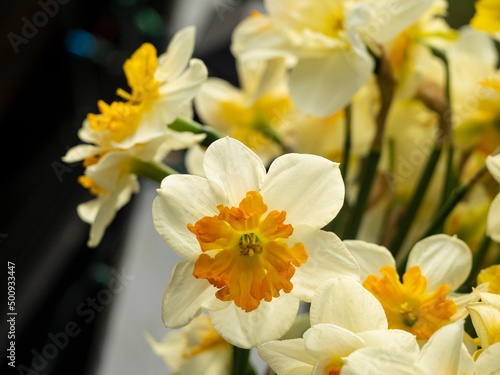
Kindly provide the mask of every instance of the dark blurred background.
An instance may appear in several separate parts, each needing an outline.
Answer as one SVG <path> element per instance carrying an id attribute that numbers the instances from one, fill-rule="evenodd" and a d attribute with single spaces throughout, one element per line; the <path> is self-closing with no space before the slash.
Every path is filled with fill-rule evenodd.
<path id="1" fill-rule="evenodd" d="M 97 0 L 3 0 L 0 4 L 0 69 L 1 181 L 0 262 L 2 310 L 0 340 L 2 347 L 0 363 L 13 374 L 88 374 L 94 361 L 96 336 L 100 321 L 106 318 L 106 314 L 98 314 L 89 324 L 74 310 L 83 301 L 97 294 L 113 276 L 112 269 L 122 257 L 123 236 L 135 199 L 121 210 L 96 249 L 86 247 L 89 226 L 78 219 L 76 205 L 92 198 L 76 181 L 83 171 L 81 165 L 65 165 L 60 158 L 71 147 L 79 143 L 77 132 L 87 113 L 96 111 L 97 100 L 102 99 L 109 103 L 116 99 L 115 90 L 119 87 L 128 89 L 121 65 L 142 42 L 152 42 L 162 53 L 173 34 L 183 24 L 198 23 L 196 58 L 202 58 L 211 74 L 237 84 L 233 58 L 229 52 L 230 32 L 246 13 L 246 0 L 199 0 L 205 7 L 198 6 L 195 1 Z M 16 366 L 27 366 L 16 370 L 7 366 L 7 309 L 7 265 L 9 261 L 15 264 L 16 292 L 15 340 Z M 29 372 L 34 357 L 49 343 L 48 333 L 65 332 L 67 323 L 73 321 L 83 330 L 51 359 L 37 364 L 39 371 Z M 449 16 L 455 26 L 466 23 L 473 10 L 473 1 L 453 1 Z"/>

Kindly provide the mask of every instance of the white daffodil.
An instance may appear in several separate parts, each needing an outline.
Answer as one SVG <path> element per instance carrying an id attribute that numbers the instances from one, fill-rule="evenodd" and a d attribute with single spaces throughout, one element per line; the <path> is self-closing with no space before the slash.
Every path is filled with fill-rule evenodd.
<path id="1" fill-rule="evenodd" d="M 384 310 L 376 298 L 364 289 L 358 281 L 348 277 L 337 277 L 324 282 L 317 290 L 312 301 L 310 314 L 311 326 L 301 339 L 284 340 L 267 342 L 258 347 L 259 356 L 279 375 L 338 374 L 414 374 L 414 366 L 419 350 L 417 342 L 413 335 L 401 330 L 389 330 Z"/>
<path id="2" fill-rule="evenodd" d="M 483 302 L 472 303 L 466 306 L 470 314 L 472 322 L 481 344 L 481 351 L 496 343 L 500 343 L 500 304 L 492 304 L 486 301 L 493 302 L 492 299 L 488 299 L 488 295 L 484 296 L 482 292 L 481 294 Z M 498 299 L 494 302 L 498 303 Z"/>
<path id="3" fill-rule="evenodd" d="M 175 120 L 182 113 L 188 113 L 191 101 L 207 75 L 206 67 L 200 60 L 190 59 L 194 47 L 195 29 L 189 26 L 175 34 L 165 54 L 158 58 L 154 47 L 150 44 L 143 44 L 124 64 L 124 70 L 131 90 L 130 94 L 120 89 L 116 92 L 126 101 L 117 101 L 109 105 L 100 100 L 98 104 L 101 114 L 89 114 L 79 132 L 80 139 L 88 144 L 75 145 L 61 160 L 71 163 L 83 160 L 86 175 L 79 177 L 79 182 L 97 198 L 80 205 L 77 211 L 82 220 L 91 225 L 88 247 L 94 247 L 99 244 L 107 226 L 111 223 L 117 211 L 130 200 L 131 194 L 138 192 L 139 187 L 131 160 L 139 160 L 145 162 L 161 162 L 169 151 L 190 147 L 200 141 L 204 136 L 170 130 L 167 125 Z"/>
<path id="4" fill-rule="evenodd" d="M 415 0 L 382 1 L 368 0 L 353 1 L 349 0 L 327 0 L 319 2 L 300 0 L 266 0 L 265 5 L 268 15 L 255 13 L 240 24 L 234 31 L 231 48 L 234 55 L 244 60 L 270 60 L 284 57 L 292 68 L 289 85 L 292 98 L 300 111 L 320 117 L 325 117 L 331 115 L 347 105 L 356 92 L 366 83 L 372 74 L 375 63 L 369 51 L 369 47 L 376 54 L 380 52 L 377 46 L 388 42 L 417 20 L 432 4 L 432 0 L 419 1 Z"/>
<path id="5" fill-rule="evenodd" d="M 344 243 L 360 265 L 362 285 L 375 296 L 381 303 L 386 313 L 390 328 L 402 329 L 414 334 L 417 338 L 423 340 L 427 339 L 437 330 L 445 325 L 465 318 L 468 314 L 465 305 L 478 300 L 476 293 L 462 294 L 454 292 L 466 281 L 472 266 L 472 256 L 469 247 L 460 239 L 443 234 L 438 234 L 424 239 L 416 243 L 410 251 L 402 284 L 395 268 L 395 261 L 390 252 L 386 248 L 358 240 L 345 241 Z"/>
<path id="6" fill-rule="evenodd" d="M 495 242 L 500 242 L 500 194 L 497 194 L 490 206 L 487 221 L 487 233 Z M 495 156 L 488 156 L 486 160 L 486 165 L 490 173 L 496 181 L 500 183 L 500 154 Z"/>
<path id="7" fill-rule="evenodd" d="M 157 231 L 176 253 L 186 259 L 175 267 L 163 298 L 162 315 L 165 325 L 174 328 L 184 326 L 206 309 L 217 332 L 229 342 L 240 347 L 248 348 L 282 336 L 291 326 L 296 316 L 300 300 L 311 301 L 314 291 L 322 281 L 340 274 L 358 278 L 359 267 L 338 237 L 332 233 L 319 230 L 335 217 L 343 204 L 344 188 L 338 165 L 323 158 L 312 155 L 289 154 L 279 157 L 271 164 L 268 173 L 259 157 L 240 142 L 227 137 L 210 144 L 204 158 L 204 170 L 206 178 L 192 175 L 172 175 L 164 179 L 153 204 L 153 219 Z"/>
<path id="8" fill-rule="evenodd" d="M 290 111 L 291 104 L 286 83 L 286 68 L 282 61 L 276 60 L 269 64 L 258 61 L 243 63 L 237 61 L 237 73 L 242 86 L 238 89 L 220 78 L 209 78 L 202 86 L 195 99 L 196 112 L 204 123 L 216 129 L 219 133 L 237 139 L 258 154 L 266 166 L 274 158 L 283 153 L 282 147 L 277 144 L 276 137 L 280 138 L 281 127 L 283 120 Z"/>
<path id="9" fill-rule="evenodd" d="M 145 333 L 145 337 L 155 354 L 161 357 L 167 366 L 172 370 L 171 375 L 189 375 L 193 374 L 208 375 L 230 375 L 232 362 L 232 346 L 216 333 L 207 315 L 201 315 L 193 320 L 189 325 L 178 331 L 172 331 L 165 335 L 162 341 L 158 342 L 148 333 Z"/>

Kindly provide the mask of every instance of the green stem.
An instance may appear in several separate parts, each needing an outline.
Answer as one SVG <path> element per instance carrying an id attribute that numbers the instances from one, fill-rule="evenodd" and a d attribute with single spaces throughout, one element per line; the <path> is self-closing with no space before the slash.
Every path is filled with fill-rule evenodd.
<path id="1" fill-rule="evenodd" d="M 491 238 L 485 235 L 480 245 L 474 254 L 473 259 L 472 267 L 467 280 L 460 288 L 460 292 L 468 292 L 472 287 L 476 285 L 476 279 L 489 248 L 492 241 Z"/>
<path id="2" fill-rule="evenodd" d="M 445 202 L 450 195 L 453 189 L 456 185 L 456 178 L 455 173 L 453 167 L 454 152 L 454 148 L 453 144 L 449 144 L 447 152 L 446 169 L 443 188 L 442 193 L 441 202 Z M 443 224 L 440 228 L 440 231 L 443 231 Z"/>
<path id="3" fill-rule="evenodd" d="M 146 178 L 160 183 L 166 177 L 173 174 L 178 174 L 178 172 L 171 168 L 161 163 L 150 161 L 152 162 L 146 162 L 142 160 L 135 158 L 130 159 L 130 172 L 135 174 L 140 177 Z"/>
<path id="4" fill-rule="evenodd" d="M 341 172 L 345 182 L 347 180 L 347 176 L 349 164 L 350 155 L 352 139 L 352 104 L 348 104 L 345 109 L 345 122 L 344 120 L 345 131 L 344 150 L 343 159 L 341 167 Z"/>
<path id="5" fill-rule="evenodd" d="M 464 184 L 454 189 L 451 195 L 448 199 L 438 210 L 423 234 L 419 239 L 423 239 L 437 233 L 438 228 L 442 225 L 448 216 L 456 206 L 467 194 L 477 181 L 486 173 L 487 169 L 484 164 L 483 167 L 476 172 L 475 175 Z M 404 271 L 409 251 L 406 252 L 399 263 L 398 271 Z"/>
<path id="6" fill-rule="evenodd" d="M 233 356 L 232 375 L 243 375 L 247 373 L 249 365 L 249 357 L 250 349 L 243 349 L 233 345 Z"/>
<path id="7" fill-rule="evenodd" d="M 361 171 L 362 178 L 360 182 L 360 188 L 357 199 L 353 209 L 351 219 L 345 230 L 343 237 L 343 239 L 355 239 L 360 226 L 365 209 L 371 190 L 371 189 L 376 172 L 381 153 L 379 149 L 372 149 L 363 164 L 362 173 Z"/>
<path id="8" fill-rule="evenodd" d="M 398 227 L 398 229 L 390 244 L 389 248 L 393 255 L 397 255 L 409 231 L 423 200 L 441 153 L 441 147 L 435 147 L 430 155 L 426 166 L 421 176 L 418 184 L 409 203 L 404 215 Z"/>
<path id="9" fill-rule="evenodd" d="M 206 138 L 201 142 L 202 145 L 207 147 L 216 140 L 222 137 L 212 128 L 185 117 L 178 117 L 174 122 L 168 125 L 170 129 L 181 132 L 185 131 L 190 132 L 196 134 L 206 134 Z"/>
<path id="10" fill-rule="evenodd" d="M 376 71 L 377 84 L 379 89 L 381 106 L 376 118 L 376 131 L 369 154 L 363 163 L 361 174 L 360 188 L 356 202 L 348 223 L 344 232 L 343 239 L 355 239 L 361 223 L 370 194 L 380 158 L 387 118 L 392 104 L 394 93 L 395 81 L 388 58 L 383 50 L 382 55 L 376 59 L 377 64 Z"/>

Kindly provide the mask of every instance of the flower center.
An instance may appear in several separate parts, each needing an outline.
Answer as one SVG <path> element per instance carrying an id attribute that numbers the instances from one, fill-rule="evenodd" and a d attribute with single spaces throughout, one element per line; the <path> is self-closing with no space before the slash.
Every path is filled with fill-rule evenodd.
<path id="1" fill-rule="evenodd" d="M 196 278 L 205 279 L 217 288 L 216 297 L 223 301 L 233 301 L 239 307 L 247 312 L 255 310 L 263 299 L 268 302 L 280 295 L 281 290 L 288 294 L 294 286 L 290 281 L 295 272 L 295 268 L 307 262 L 307 253 L 303 243 L 297 242 L 290 248 L 285 241 L 293 232 L 292 224 L 284 224 L 286 212 L 270 211 L 264 218 L 267 208 L 260 194 L 255 191 L 250 191 L 237 207 L 218 206 L 219 214 L 213 217 L 205 216 L 193 225 L 188 223 L 188 229 L 196 236 L 202 251 L 195 264 L 193 274 Z"/>
<path id="2" fill-rule="evenodd" d="M 420 266 L 412 266 L 403 276 L 403 283 L 399 282 L 399 277 L 395 268 L 388 266 L 383 266 L 380 271 L 383 276 L 380 280 L 376 275 L 369 275 L 362 285 L 375 296 L 383 306 L 388 321 L 389 329 L 402 329 L 413 334 L 419 339 L 427 339 L 437 330 L 450 322 L 450 318 L 456 313 L 457 309 L 453 300 L 445 298 L 451 287 L 447 285 L 441 285 L 432 294 L 426 294 L 427 280 L 421 273 Z"/>
<path id="3" fill-rule="evenodd" d="M 484 269 L 478 274 L 477 281 L 478 285 L 486 282 L 490 282 L 489 283 L 487 291 L 493 294 L 500 294 L 500 265 L 494 265 Z"/>
<path id="4" fill-rule="evenodd" d="M 324 370 L 325 375 L 339 375 L 343 366 L 344 363 L 341 357 L 333 357 L 330 362 L 325 368 L 325 372 Z"/>
<path id="5" fill-rule="evenodd" d="M 83 175 L 78 177 L 78 183 L 85 188 L 87 188 L 91 194 L 98 196 L 104 192 L 104 189 L 103 189 L 99 186 L 90 178 L 87 176 Z"/>
<path id="6" fill-rule="evenodd" d="M 114 102 L 109 105 L 102 100 L 98 101 L 99 115 L 89 113 L 87 117 L 90 127 L 95 131 L 110 131 L 110 136 L 113 141 L 120 142 L 130 136 L 136 129 L 139 123 L 143 113 L 150 109 L 153 103 L 159 96 L 159 88 L 160 82 L 155 81 L 155 73 L 158 67 L 157 56 L 155 47 L 149 43 L 145 43 L 124 63 L 123 67 L 128 83 L 132 90 L 131 94 L 121 89 L 116 90 L 118 95 L 127 101 L 123 102 Z"/>

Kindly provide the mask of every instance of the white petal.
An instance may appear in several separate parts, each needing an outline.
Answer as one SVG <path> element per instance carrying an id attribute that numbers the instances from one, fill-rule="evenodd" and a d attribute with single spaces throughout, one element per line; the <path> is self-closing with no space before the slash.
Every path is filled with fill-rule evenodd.
<path id="1" fill-rule="evenodd" d="M 371 243 L 360 240 L 345 240 L 344 243 L 348 250 L 353 256 L 360 266 L 360 280 L 365 280 L 369 275 L 373 274 L 382 279 L 380 272 L 380 268 L 385 265 L 388 265 L 395 268 L 395 260 L 391 253 L 387 248 Z"/>
<path id="2" fill-rule="evenodd" d="M 232 344 L 241 348 L 250 348 L 261 344 L 268 341 L 277 339 L 284 335 L 292 325 L 295 319 L 299 305 L 299 300 L 288 294 L 283 294 L 277 298 L 273 298 L 271 302 L 261 301 L 258 308 L 248 313 L 238 307 L 233 303 L 224 309 L 216 311 L 209 311 L 209 315 L 212 323 L 216 331 L 227 341 Z"/>
<path id="3" fill-rule="evenodd" d="M 310 354 L 317 358 L 337 356 L 343 357 L 347 356 L 356 350 L 366 346 L 365 342 L 356 334 L 348 330 L 338 326 L 330 324 L 318 324 L 313 326 L 304 333 L 304 341 L 306 349 Z"/>
<path id="4" fill-rule="evenodd" d="M 354 279 L 346 277 L 339 277 L 327 281 L 318 288 L 313 298 L 310 311 L 311 321 L 311 325 L 322 323 L 328 323 L 340 326 L 354 332 L 358 332 L 387 329 L 388 325 L 385 313 L 381 305 L 376 298 Z"/>
<path id="5" fill-rule="evenodd" d="M 415 336 L 405 331 L 394 329 L 388 330 L 380 330 L 361 332 L 358 333 L 359 337 L 363 339 L 368 346 L 381 347 L 391 350 L 398 351 L 403 351 L 416 357 L 420 350 Z"/>
<path id="6" fill-rule="evenodd" d="M 422 271 L 422 275 L 426 277 L 427 281 L 427 291 L 433 291 L 441 285 L 446 284 L 450 286 L 452 291 L 458 289 L 468 277 L 472 266 L 472 256 L 471 251 L 465 242 L 459 239 L 455 236 L 453 237 L 443 234 L 438 234 L 426 238 L 416 243 L 414 247 L 411 249 L 407 264 L 407 269 L 414 265 L 418 265 Z"/>
<path id="7" fill-rule="evenodd" d="M 300 59 L 292 71 L 289 83 L 291 96 L 296 106 L 301 112 L 319 117 L 327 117 L 345 107 L 356 93 L 368 80 L 372 73 L 374 64 L 372 59 L 365 51 L 361 54 L 353 49 L 347 50 L 332 50 L 326 55 L 319 57 L 307 57 Z"/>
<path id="8" fill-rule="evenodd" d="M 194 261 L 182 261 L 175 266 L 170 279 L 166 287 L 162 302 L 162 317 L 164 325 L 170 328 L 180 328 L 190 323 L 192 319 L 198 316 L 202 313 L 202 307 L 210 302 L 210 300 L 215 299 L 215 294 L 216 290 L 207 280 L 201 279 L 196 279 L 193 275 Z"/>
<path id="9" fill-rule="evenodd" d="M 231 370 L 233 354 L 229 347 L 220 347 L 213 349 L 204 351 L 183 361 L 178 375 L 187 375 L 198 374 L 202 369 L 204 374 L 211 375 L 230 374 Z"/>
<path id="10" fill-rule="evenodd" d="M 487 165 L 488 170 L 495 179 L 496 181 L 500 183 L 500 153 L 499 155 L 491 156 L 491 155 L 487 157 L 486 162 L 486 167 Z"/>
<path id="11" fill-rule="evenodd" d="M 489 210 L 487 220 L 487 234 L 496 242 L 500 242 L 500 193 L 494 199 L 491 204 Z"/>
<path id="12" fill-rule="evenodd" d="M 317 228 L 321 228 L 332 220 L 342 207 L 344 198 L 344 185 L 338 164 L 318 156 L 301 154 L 287 154 L 277 158 L 271 165 L 262 186 L 261 193 L 270 210 L 286 211 L 286 222 L 296 226 L 304 224 Z"/>
<path id="13" fill-rule="evenodd" d="M 466 305 L 475 302 L 479 301 L 479 295 L 473 291 L 469 293 L 448 293 L 447 298 L 451 298 L 454 302 L 457 308 L 457 312 L 453 315 L 452 320 L 455 321 L 465 319 L 469 314 L 466 308 Z"/>
<path id="14" fill-rule="evenodd" d="M 446 325 L 434 333 L 422 349 L 417 363 L 427 374 L 444 375 L 453 375 L 457 374 L 458 366 L 461 354 L 463 335 L 463 321 Z"/>
<path id="15" fill-rule="evenodd" d="M 67 153 L 62 157 L 62 161 L 67 162 L 65 163 L 70 163 L 83 160 L 87 157 L 95 155 L 102 151 L 102 148 L 97 146 L 84 144 L 82 144 L 73 147 L 67 151 Z"/>
<path id="16" fill-rule="evenodd" d="M 370 23 L 362 31 L 371 39 L 379 43 L 385 43 L 396 37 L 402 31 L 417 21 L 420 17 L 432 4 L 433 0 L 395 0 L 382 2 L 375 0 L 366 0 L 361 4 L 368 4 L 372 6 Z"/>
<path id="17" fill-rule="evenodd" d="M 271 341 L 263 344 L 258 347 L 258 354 L 277 374 L 284 375 L 309 375 L 316 361 L 315 357 L 306 352 L 303 339 L 291 339 L 293 340 L 275 341 Z"/>
<path id="18" fill-rule="evenodd" d="M 360 349 L 356 351 L 346 358 L 344 358 L 344 364 L 341 371 L 342 375 L 377 375 L 381 374 L 388 375 L 424 375 L 416 369 L 413 363 L 413 357 L 405 352 L 376 347 L 369 347 Z"/>
<path id="19" fill-rule="evenodd" d="M 468 350 L 468 349 L 465 344 L 463 344 L 461 350 L 460 360 L 459 367 L 457 373 L 458 374 L 474 374 L 476 370 L 476 366 L 472 357 Z M 481 374 L 483 373 L 478 373 Z"/>
<path id="20" fill-rule="evenodd" d="M 185 348 L 185 333 L 181 331 L 172 331 L 164 337 L 164 338 L 161 342 L 157 342 L 148 332 L 143 333 L 146 340 L 155 354 L 161 357 L 166 364 L 175 371 L 179 369 L 183 360 L 182 355 Z"/>
<path id="21" fill-rule="evenodd" d="M 164 123 L 168 124 L 174 121 L 177 116 L 184 110 L 186 105 L 193 99 L 199 90 L 203 82 L 206 80 L 208 73 L 206 66 L 201 60 L 195 59 L 191 59 L 190 64 L 186 71 L 183 72 L 181 76 L 174 81 L 170 82 L 165 85 L 160 86 L 160 98 L 157 100 L 159 108 L 163 108 L 162 117 Z"/>
<path id="22" fill-rule="evenodd" d="M 249 191 L 259 191 L 266 172 L 263 164 L 260 158 L 246 146 L 237 140 L 227 137 L 216 141 L 209 146 L 205 154 L 204 163 L 204 167 L 205 173 L 208 179 L 218 184 L 227 195 L 231 206 L 238 206 L 241 201 Z"/>
<path id="23" fill-rule="evenodd" d="M 483 352 L 479 356 L 476 361 L 476 370 L 478 375 L 500 375 L 500 343 L 496 343 L 488 348 Z"/>
<path id="24" fill-rule="evenodd" d="M 301 242 L 305 247 L 308 254 L 308 258 L 306 263 L 296 268 L 295 274 L 291 280 L 294 286 L 291 293 L 301 300 L 311 302 L 315 291 L 324 281 L 339 276 L 348 276 L 359 279 L 359 268 L 355 260 L 349 253 L 340 239 L 333 233 L 320 230 L 305 225 L 294 227 L 294 232 L 290 239 L 292 243 Z"/>
<path id="25" fill-rule="evenodd" d="M 478 294 L 479 294 L 482 301 L 490 304 L 500 309 L 500 296 L 499 294 L 495 294 L 482 291 L 479 291 Z"/>
<path id="26" fill-rule="evenodd" d="M 168 46 L 166 53 L 159 57 L 159 66 L 155 78 L 162 82 L 168 81 L 180 75 L 187 65 L 191 57 L 194 50 L 196 30 L 194 26 L 188 26 L 175 33 Z"/>
<path id="27" fill-rule="evenodd" d="M 195 235 L 186 228 L 189 223 L 194 225 L 197 221 L 206 216 L 214 216 L 219 213 L 216 208 L 218 204 L 228 205 L 227 198 L 217 185 L 199 176 L 183 175 L 172 175 L 167 177 L 162 181 L 161 188 L 157 190 L 158 194 L 153 203 L 153 219 L 156 230 L 173 250 L 183 258 L 192 260 L 197 258 L 201 252 L 200 246 Z"/>
<path id="28" fill-rule="evenodd" d="M 495 342 L 491 342 L 500 335 L 500 309 L 486 303 L 480 302 L 467 305 L 467 310 L 469 311 L 475 330 L 480 340 L 482 348 L 486 348 Z"/>

